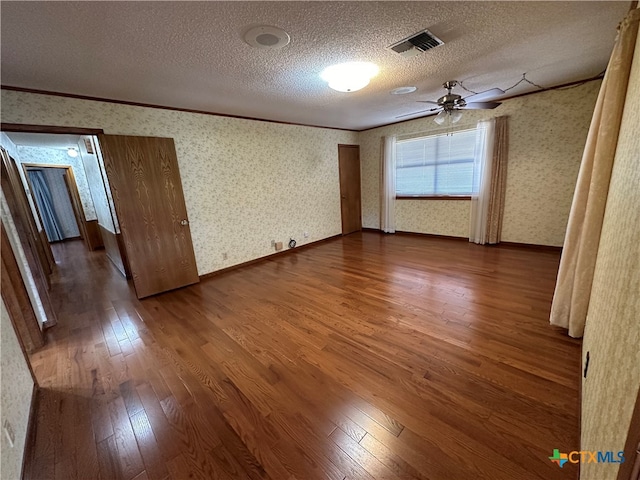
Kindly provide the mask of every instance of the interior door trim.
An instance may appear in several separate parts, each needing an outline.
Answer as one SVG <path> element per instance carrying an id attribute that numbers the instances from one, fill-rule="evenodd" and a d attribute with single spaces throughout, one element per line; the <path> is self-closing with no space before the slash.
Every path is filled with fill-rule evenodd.
<path id="1" fill-rule="evenodd" d="M 104 133 L 104 129 L 97 129 L 78 127 L 57 126 L 45 125 L 24 124 L 6 123 L 0 123 L 0 131 L 7 132 L 36 133 L 61 134 L 86 135 L 96 135 Z"/>

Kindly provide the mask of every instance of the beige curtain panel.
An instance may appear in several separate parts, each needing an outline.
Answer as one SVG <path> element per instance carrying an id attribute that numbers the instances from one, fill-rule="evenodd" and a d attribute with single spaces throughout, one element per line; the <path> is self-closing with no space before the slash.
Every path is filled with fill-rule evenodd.
<path id="1" fill-rule="evenodd" d="M 472 194 L 470 218 L 470 230 L 469 241 L 478 244 L 496 244 L 500 242 L 504 205 L 506 185 L 508 150 L 508 117 L 502 116 L 479 122 L 478 129 L 484 132 L 484 143 L 482 149 L 482 153 L 478 153 L 474 167 L 474 176 L 478 175 L 477 193 Z"/>
<path id="2" fill-rule="evenodd" d="M 631 11 L 619 26 L 618 36 L 601 86 L 583 155 L 569 218 L 551 311 L 550 323 L 567 329 L 571 337 L 582 337 L 585 325 L 608 191 L 618 138 L 640 18 L 640 9 Z"/>
<path id="3" fill-rule="evenodd" d="M 495 118 L 495 126 L 493 156 L 493 167 L 491 173 L 491 181 L 489 203 L 487 219 L 487 237 L 486 242 L 490 244 L 496 244 L 500 242 L 504 209 L 507 172 L 508 146 L 508 117 L 502 116 Z"/>

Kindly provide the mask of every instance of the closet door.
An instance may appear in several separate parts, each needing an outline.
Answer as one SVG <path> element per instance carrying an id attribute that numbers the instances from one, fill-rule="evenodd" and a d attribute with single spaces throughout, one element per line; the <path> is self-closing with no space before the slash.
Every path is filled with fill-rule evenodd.
<path id="1" fill-rule="evenodd" d="M 361 189 L 360 170 L 359 145 L 339 145 L 339 170 L 341 201 L 342 235 L 345 235 L 362 230 L 361 213 Z"/>

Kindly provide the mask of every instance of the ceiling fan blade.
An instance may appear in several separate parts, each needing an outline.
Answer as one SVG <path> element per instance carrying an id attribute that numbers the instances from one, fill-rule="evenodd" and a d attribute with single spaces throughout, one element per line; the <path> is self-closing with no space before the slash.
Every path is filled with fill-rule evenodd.
<path id="1" fill-rule="evenodd" d="M 423 110 L 410 113 L 397 116 L 394 118 L 400 118 L 414 115 L 422 113 L 430 112 L 436 109 L 426 109 L 428 110 Z"/>
<path id="2" fill-rule="evenodd" d="M 505 92 L 498 88 L 494 88 L 489 90 L 475 94 L 465 98 L 464 100 L 468 103 L 480 102 L 483 100 L 496 97 L 504 94 Z"/>
<path id="3" fill-rule="evenodd" d="M 467 103 L 464 109 L 493 109 L 497 107 L 502 104 L 499 102 L 474 102 L 472 103 Z"/>
<path id="4" fill-rule="evenodd" d="M 427 103 L 437 105 L 438 105 L 440 104 L 436 101 L 416 101 L 419 103 Z"/>

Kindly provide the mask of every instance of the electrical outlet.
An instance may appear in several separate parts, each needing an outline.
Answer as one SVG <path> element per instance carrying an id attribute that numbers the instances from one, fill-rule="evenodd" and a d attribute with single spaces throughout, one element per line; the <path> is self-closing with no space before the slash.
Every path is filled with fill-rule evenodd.
<path id="1" fill-rule="evenodd" d="M 223 254 L 222 252 L 222 256 L 223 260 L 227 260 L 228 259 L 228 255 L 225 251 Z"/>
<path id="2" fill-rule="evenodd" d="M 309 232 L 306 232 L 306 230 L 303 234 L 304 238 L 308 238 L 309 236 Z"/>
<path id="3" fill-rule="evenodd" d="M 275 247 L 276 243 L 276 242 L 275 240 L 271 240 L 271 247 Z"/>
<path id="4" fill-rule="evenodd" d="M 15 434 L 12 426 L 10 422 L 6 419 L 5 420 L 3 426 L 4 433 L 8 440 L 10 447 L 13 448 L 14 446 L 15 438 Z"/>

